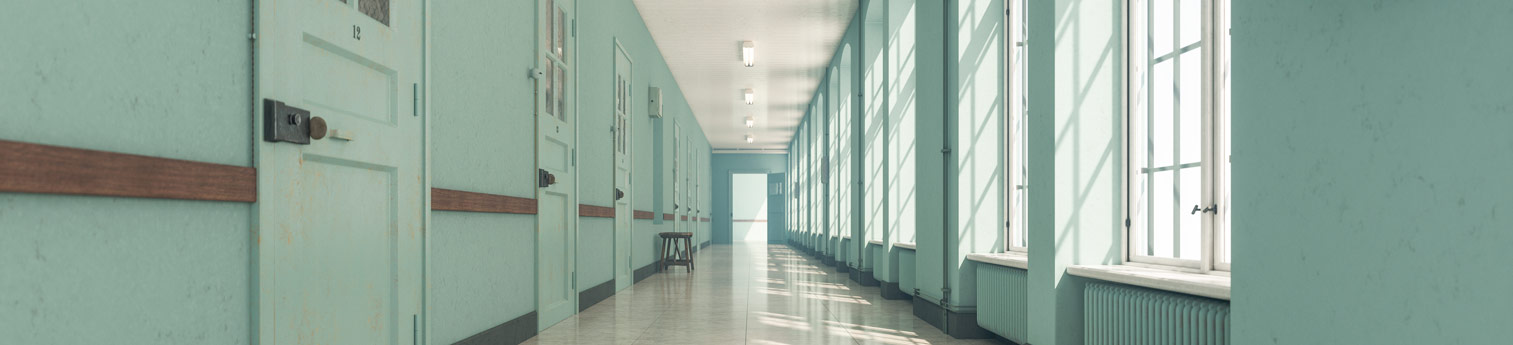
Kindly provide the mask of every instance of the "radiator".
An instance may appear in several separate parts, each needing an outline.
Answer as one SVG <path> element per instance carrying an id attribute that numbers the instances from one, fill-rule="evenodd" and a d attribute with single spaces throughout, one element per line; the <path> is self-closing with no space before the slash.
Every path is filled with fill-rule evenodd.
<path id="1" fill-rule="evenodd" d="M 1022 344 L 1027 343 L 1028 315 L 1027 270 L 987 264 L 977 264 L 977 288 L 978 294 L 977 321 L 979 326 L 1009 340 Z"/>
<path id="2" fill-rule="evenodd" d="M 1094 345 L 1132 344 L 1137 345 L 1212 345 L 1229 344 L 1230 309 L 1228 302 L 1198 297 L 1123 285 L 1096 282 L 1087 284 L 1085 292 L 1085 344 Z"/>

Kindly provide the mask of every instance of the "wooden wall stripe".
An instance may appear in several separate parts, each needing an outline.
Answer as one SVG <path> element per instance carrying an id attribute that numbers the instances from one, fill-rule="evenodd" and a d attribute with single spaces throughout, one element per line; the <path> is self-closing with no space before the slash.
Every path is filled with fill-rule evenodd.
<path id="1" fill-rule="evenodd" d="M 79 195 L 240 202 L 257 202 L 257 174 L 255 168 L 100 151 L 0 140 L 0 192 Z"/>
<path id="2" fill-rule="evenodd" d="M 710 222 L 711 219 L 709 218 L 701 218 L 700 221 L 705 222 Z"/>
<path id="3" fill-rule="evenodd" d="M 654 219 L 654 213 L 649 211 L 635 210 L 633 218 L 636 219 L 640 219 L 649 220 Z"/>
<path id="4" fill-rule="evenodd" d="M 500 195 L 453 190 L 437 188 L 432 188 L 431 210 L 492 213 L 527 214 L 537 214 L 537 199 L 524 198 Z"/>
<path id="5" fill-rule="evenodd" d="M 675 215 L 673 214 L 664 214 L 663 216 L 663 220 L 666 221 L 670 221 L 675 220 Z"/>
<path id="6" fill-rule="evenodd" d="M 679 217 L 681 221 L 687 221 L 689 216 L 683 215 Z"/>
<path id="7" fill-rule="evenodd" d="M 579 204 L 579 215 L 582 217 L 615 218 L 615 211 L 612 207 L 595 206 L 593 205 Z"/>

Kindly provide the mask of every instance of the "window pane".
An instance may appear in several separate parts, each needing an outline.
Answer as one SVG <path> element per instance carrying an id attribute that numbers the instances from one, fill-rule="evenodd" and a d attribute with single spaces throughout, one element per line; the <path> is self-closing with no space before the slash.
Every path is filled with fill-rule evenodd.
<path id="1" fill-rule="evenodd" d="M 1151 163 L 1153 168 L 1169 167 L 1176 164 L 1174 143 L 1175 142 L 1173 116 L 1176 110 L 1175 104 L 1175 87 L 1173 77 L 1173 66 L 1176 61 L 1169 60 L 1154 64 L 1151 76 L 1153 82 L 1150 90 L 1151 100 L 1149 138 L 1150 145 Z"/>
<path id="2" fill-rule="evenodd" d="M 1177 162 L 1184 163 L 1194 163 L 1201 162 L 1202 142 L 1202 64 L 1201 57 L 1202 49 L 1196 49 L 1181 55 L 1180 63 L 1179 106 L 1180 132 L 1179 137 L 1180 153 Z"/>
<path id="3" fill-rule="evenodd" d="M 567 56 L 566 38 L 567 22 L 565 12 L 558 8 L 555 21 L 557 25 L 555 43 L 557 55 L 565 60 Z"/>
<path id="4" fill-rule="evenodd" d="M 565 75 L 565 71 L 562 67 L 554 65 L 556 82 L 555 83 L 555 92 L 558 112 L 557 113 L 558 117 L 563 121 L 567 121 L 567 114 L 568 110 L 565 106 L 565 93 L 564 93 L 566 81 Z"/>
<path id="5" fill-rule="evenodd" d="M 360 11 L 381 23 L 387 26 L 389 24 L 390 10 L 390 0 L 361 0 L 359 4 Z"/>
<path id="6" fill-rule="evenodd" d="M 548 36 L 547 35 L 548 47 L 548 53 L 555 54 L 558 50 L 557 41 L 553 38 L 557 36 L 557 18 L 554 14 L 555 7 L 554 0 L 547 0 L 546 12 Z"/>
<path id="7" fill-rule="evenodd" d="M 1180 21 L 1179 26 L 1181 47 L 1185 47 L 1200 41 L 1202 32 L 1202 8 L 1201 1 L 1197 0 L 1180 0 Z"/>
<path id="8" fill-rule="evenodd" d="M 1191 211 L 1194 206 L 1207 207 L 1202 204 L 1202 167 L 1192 167 L 1178 170 L 1177 176 L 1180 180 L 1177 193 L 1182 199 L 1175 205 L 1179 207 L 1176 214 L 1178 219 L 1179 233 L 1177 257 L 1189 260 L 1201 260 L 1202 220 L 1205 214 L 1201 212 L 1195 214 Z"/>
<path id="9" fill-rule="evenodd" d="M 1173 45 L 1174 35 L 1174 20 L 1173 16 L 1175 10 L 1173 0 L 1152 0 L 1150 10 L 1151 20 L 1148 22 L 1151 27 L 1150 36 L 1150 46 L 1152 50 L 1151 58 L 1159 58 L 1172 52 L 1176 49 Z"/>
<path id="10" fill-rule="evenodd" d="M 1152 241 L 1150 255 L 1161 257 L 1174 257 L 1174 234 L 1176 226 L 1174 216 L 1177 211 L 1173 169 L 1153 173 L 1153 187 L 1151 191 L 1152 205 L 1148 232 Z"/>
<path id="11" fill-rule="evenodd" d="M 555 100 L 555 80 L 556 80 L 554 71 L 548 71 L 552 73 L 546 76 L 545 99 L 546 113 L 556 115 Z M 550 63 L 549 59 L 547 63 Z"/>

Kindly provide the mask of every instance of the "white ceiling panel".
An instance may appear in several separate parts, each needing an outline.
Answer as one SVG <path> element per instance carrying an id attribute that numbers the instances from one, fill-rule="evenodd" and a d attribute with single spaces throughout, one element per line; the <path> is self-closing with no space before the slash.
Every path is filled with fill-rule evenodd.
<path id="1" fill-rule="evenodd" d="M 637 7 L 701 126 L 715 149 L 786 149 L 848 25 L 858 6 L 855 0 L 633 0 Z M 745 67 L 741 61 L 741 41 L 755 41 L 755 67 Z M 743 97 L 743 89 L 755 89 L 755 105 L 745 105 Z M 755 128 L 746 128 L 743 121 L 748 116 L 755 118 Z M 745 143 L 747 133 L 755 137 L 755 143 Z"/>

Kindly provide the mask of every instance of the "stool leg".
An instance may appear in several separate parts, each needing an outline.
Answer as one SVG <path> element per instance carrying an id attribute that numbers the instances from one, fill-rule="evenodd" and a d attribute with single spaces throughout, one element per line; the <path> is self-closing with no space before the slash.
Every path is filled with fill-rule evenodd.
<path id="1" fill-rule="evenodd" d="M 661 253 L 658 264 L 660 265 L 658 271 L 665 271 L 667 266 L 668 250 L 668 246 L 667 239 L 663 237 L 662 244 Z"/>
<path id="2" fill-rule="evenodd" d="M 686 272 L 691 272 L 693 269 L 693 256 L 692 258 L 693 253 L 691 245 L 691 239 L 686 239 L 682 242 L 684 242 L 684 246 L 688 254 L 686 264 Z"/>

